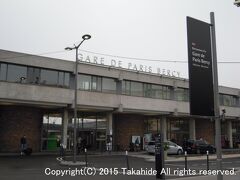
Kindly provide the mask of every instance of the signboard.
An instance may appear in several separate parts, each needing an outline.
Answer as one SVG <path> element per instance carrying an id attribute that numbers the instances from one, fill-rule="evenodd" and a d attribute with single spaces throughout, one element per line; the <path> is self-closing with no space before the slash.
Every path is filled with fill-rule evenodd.
<path id="1" fill-rule="evenodd" d="M 194 19 L 190 17 L 187 17 L 187 25 L 188 47 L 188 56 L 189 78 L 190 102 L 190 115 L 209 116 L 214 116 L 214 102 L 213 81 L 212 64 L 211 41 L 210 28 L 210 24 Z"/>

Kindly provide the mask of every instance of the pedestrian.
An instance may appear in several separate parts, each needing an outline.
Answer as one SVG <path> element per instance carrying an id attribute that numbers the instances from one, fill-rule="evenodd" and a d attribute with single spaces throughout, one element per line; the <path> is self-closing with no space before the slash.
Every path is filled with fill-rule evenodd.
<path id="1" fill-rule="evenodd" d="M 82 138 L 80 137 L 78 137 L 77 142 L 77 154 L 80 154 L 82 147 Z"/>
<path id="2" fill-rule="evenodd" d="M 65 154 L 66 145 L 62 143 L 60 145 L 60 157 L 63 158 L 64 158 Z"/>
<path id="3" fill-rule="evenodd" d="M 23 155 L 25 150 L 27 149 L 27 140 L 25 135 L 20 139 L 21 147 L 21 155 Z"/>

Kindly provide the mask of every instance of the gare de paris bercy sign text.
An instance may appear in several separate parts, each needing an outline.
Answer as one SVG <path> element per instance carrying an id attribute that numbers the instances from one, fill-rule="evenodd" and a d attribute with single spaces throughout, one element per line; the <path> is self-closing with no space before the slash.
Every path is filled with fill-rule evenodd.
<path id="1" fill-rule="evenodd" d="M 125 62 L 123 61 L 110 58 L 95 56 L 97 55 L 86 55 L 82 53 L 79 53 L 78 55 L 78 59 L 80 62 L 91 63 L 91 64 L 106 65 L 112 67 L 123 68 L 140 72 L 153 73 L 160 75 L 168 76 L 172 77 L 176 77 L 180 78 L 180 72 L 178 71 L 173 71 L 168 69 L 157 67 L 153 67 L 148 65 L 136 64 L 132 62 Z"/>

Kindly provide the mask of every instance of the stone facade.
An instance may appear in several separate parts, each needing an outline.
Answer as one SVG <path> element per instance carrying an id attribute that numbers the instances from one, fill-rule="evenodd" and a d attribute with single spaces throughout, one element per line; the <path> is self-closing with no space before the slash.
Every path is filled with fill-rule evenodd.
<path id="1" fill-rule="evenodd" d="M 42 114 L 41 110 L 38 108 L 19 106 L 0 106 L 0 152 L 19 152 L 20 150 L 20 138 L 24 135 L 26 135 L 28 147 L 32 147 L 34 153 L 40 151 L 40 144 L 41 146 L 40 140 L 41 138 Z"/>

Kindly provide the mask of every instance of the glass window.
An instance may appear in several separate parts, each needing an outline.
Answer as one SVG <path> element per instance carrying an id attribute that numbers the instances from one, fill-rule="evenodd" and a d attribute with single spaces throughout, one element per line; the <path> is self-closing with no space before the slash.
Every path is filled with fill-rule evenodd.
<path id="1" fill-rule="evenodd" d="M 105 118 L 103 117 L 97 117 L 97 129 L 106 129 L 107 125 L 107 122 Z"/>
<path id="2" fill-rule="evenodd" d="M 27 68 L 28 67 L 15 65 L 9 64 L 8 63 L 7 79 L 7 81 L 14 82 L 26 82 L 27 74 Z"/>
<path id="3" fill-rule="evenodd" d="M 232 105 L 231 104 L 231 97 L 227 95 L 223 95 L 223 105 L 228 106 Z"/>
<path id="4" fill-rule="evenodd" d="M 136 96 L 143 96 L 143 83 L 137 82 L 131 82 L 131 95 Z"/>
<path id="5" fill-rule="evenodd" d="M 64 75 L 65 73 L 64 78 L 64 86 L 69 87 L 70 77 L 70 73 L 65 72 Z"/>
<path id="6" fill-rule="evenodd" d="M 101 91 L 102 87 L 101 89 L 102 82 L 100 81 L 102 81 L 101 77 L 93 76 L 92 77 L 92 88 L 91 86 L 92 91 Z"/>
<path id="7" fill-rule="evenodd" d="M 167 86 L 163 86 L 163 99 L 170 99 L 171 88 Z"/>
<path id="8" fill-rule="evenodd" d="M 131 93 L 131 82 L 129 81 L 124 80 L 122 83 L 122 94 L 130 95 Z"/>
<path id="9" fill-rule="evenodd" d="M 147 131 L 148 133 L 152 133 L 155 134 L 159 132 L 160 128 L 160 123 L 159 119 L 152 118 L 148 118 L 146 124 L 147 122 L 146 126 L 147 124 Z"/>
<path id="10" fill-rule="evenodd" d="M 42 142 L 41 146 L 42 146 L 41 150 L 50 150 L 54 151 L 58 150 L 59 147 L 61 142 L 61 133 L 62 123 L 62 119 L 60 114 L 47 114 L 43 116 L 42 136 L 41 140 Z"/>
<path id="11" fill-rule="evenodd" d="M 40 78 L 41 80 L 41 84 L 53 85 L 57 85 L 58 83 L 58 71 L 51 70 L 41 69 L 41 74 Z"/>
<path id="12" fill-rule="evenodd" d="M 183 144 L 183 140 L 185 139 L 189 139 L 189 121 L 187 120 L 169 120 L 171 121 L 167 121 L 167 138 L 174 142 L 178 144 Z"/>
<path id="13" fill-rule="evenodd" d="M 150 84 L 144 84 L 144 97 L 152 97 L 151 88 L 152 90 L 152 85 Z"/>
<path id="14" fill-rule="evenodd" d="M 152 97 L 155 98 L 162 99 L 163 97 L 163 90 L 161 85 L 152 85 Z"/>
<path id="15" fill-rule="evenodd" d="M 64 84 L 64 72 L 58 72 L 58 85 L 63 86 Z"/>
<path id="16" fill-rule="evenodd" d="M 219 101 L 220 99 L 220 105 L 229 106 L 238 106 L 238 100 L 237 96 L 222 94 L 220 94 L 219 99 L 220 97 Z"/>
<path id="17" fill-rule="evenodd" d="M 83 128 L 90 129 L 96 129 L 96 118 L 95 117 L 93 118 L 84 118 L 83 121 Z"/>
<path id="18" fill-rule="evenodd" d="M 189 100 L 188 96 L 189 97 L 188 93 L 188 89 L 182 88 L 177 88 L 176 93 L 176 100 L 181 101 L 188 101 Z"/>
<path id="19" fill-rule="evenodd" d="M 33 76 L 34 72 L 34 68 L 32 67 L 28 67 L 27 72 L 27 82 L 29 83 L 33 83 L 34 81 Z"/>
<path id="20" fill-rule="evenodd" d="M 0 80 L 6 80 L 7 74 L 7 64 L 1 63 L 0 66 Z"/>
<path id="21" fill-rule="evenodd" d="M 40 70 L 39 68 L 29 67 L 27 69 L 27 81 L 28 83 L 32 83 L 39 84 Z"/>
<path id="22" fill-rule="evenodd" d="M 240 144 L 240 122 L 238 121 L 232 121 L 232 131 L 233 135 L 232 133 L 233 139 L 233 147 L 235 148 L 239 148 Z"/>
<path id="23" fill-rule="evenodd" d="M 116 81 L 114 79 L 110 78 L 102 78 L 102 90 L 103 92 L 112 93 L 116 93 Z"/>
<path id="24" fill-rule="evenodd" d="M 91 76 L 90 75 L 86 75 L 80 74 L 79 76 L 78 83 L 79 81 L 78 85 L 78 89 L 85 90 L 90 90 L 91 86 Z"/>

